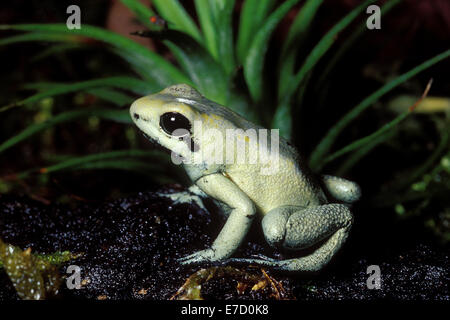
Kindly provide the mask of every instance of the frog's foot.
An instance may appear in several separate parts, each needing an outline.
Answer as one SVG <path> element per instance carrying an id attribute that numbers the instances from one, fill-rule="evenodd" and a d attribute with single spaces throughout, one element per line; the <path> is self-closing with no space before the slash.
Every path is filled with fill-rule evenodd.
<path id="1" fill-rule="evenodd" d="M 175 204 L 181 204 L 186 203 L 190 204 L 194 203 L 198 205 L 203 210 L 207 211 L 203 203 L 201 196 L 195 193 L 195 189 L 191 187 L 188 191 L 179 192 L 173 193 L 157 193 L 158 196 L 170 198 L 174 203 Z"/>
<path id="2" fill-rule="evenodd" d="M 275 267 L 280 264 L 281 261 L 268 257 L 261 255 L 257 255 L 253 258 L 233 258 L 227 259 L 224 263 L 244 264 L 253 265 L 272 267 Z"/>
<path id="3" fill-rule="evenodd" d="M 240 260 L 238 259 L 246 260 L 244 259 L 254 260 L 258 260 L 270 262 L 275 262 L 279 260 L 272 258 L 271 258 L 262 254 L 254 254 L 249 257 L 251 258 L 231 258 L 233 259 Z"/>
<path id="4" fill-rule="evenodd" d="M 190 265 L 197 264 L 219 260 L 216 256 L 215 252 L 213 249 L 209 248 L 209 249 L 202 250 L 178 259 L 177 261 L 181 264 L 184 265 Z"/>

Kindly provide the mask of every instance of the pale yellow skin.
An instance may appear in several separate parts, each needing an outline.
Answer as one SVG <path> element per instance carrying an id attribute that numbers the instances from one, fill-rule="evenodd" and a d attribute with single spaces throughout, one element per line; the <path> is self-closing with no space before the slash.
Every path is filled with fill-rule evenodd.
<path id="1" fill-rule="evenodd" d="M 195 201 L 202 205 L 197 196 L 208 196 L 214 199 L 228 216 L 227 221 L 216 239 L 209 249 L 196 252 L 179 260 L 184 264 L 189 264 L 216 261 L 225 261 L 246 262 L 288 271 L 317 271 L 326 265 L 343 244 L 351 227 L 353 218 L 348 206 L 360 197 L 359 187 L 351 181 L 331 176 L 323 176 L 321 182 L 316 181 L 309 172 L 295 149 L 286 141 L 280 138 L 278 168 L 273 174 L 261 174 L 261 164 L 235 163 L 214 164 L 210 159 L 203 159 L 201 164 L 184 164 L 184 168 L 192 180 L 191 195 L 183 193 L 169 195 L 176 201 Z M 159 93 L 138 99 L 130 108 L 131 117 L 140 130 L 147 136 L 162 146 L 188 159 L 198 156 L 204 148 L 212 147 L 214 140 L 209 136 L 200 134 L 194 125 L 188 136 L 196 144 L 196 149 L 192 149 L 186 142 L 165 132 L 160 125 L 160 117 L 167 112 L 179 113 L 188 119 L 190 123 L 201 122 L 203 131 L 213 128 L 224 134 L 226 129 L 262 129 L 229 110 L 205 98 L 188 85 L 181 84 L 169 87 Z M 261 223 L 265 238 L 270 245 L 292 250 L 304 249 L 323 242 L 312 254 L 298 258 L 278 261 L 266 257 L 243 259 L 228 259 L 239 246 L 246 235 L 254 218 L 259 215 L 262 219 Z"/>

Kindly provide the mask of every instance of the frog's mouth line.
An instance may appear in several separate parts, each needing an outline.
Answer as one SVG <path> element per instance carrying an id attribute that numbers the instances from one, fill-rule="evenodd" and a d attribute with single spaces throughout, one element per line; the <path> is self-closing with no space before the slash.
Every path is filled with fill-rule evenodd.
<path id="1" fill-rule="evenodd" d="M 167 148 L 158 143 L 159 142 L 155 139 L 151 137 L 143 132 L 142 131 L 143 136 L 148 140 L 153 148 L 163 150 L 165 152 L 170 154 L 171 153 L 170 149 Z"/>
<path id="2" fill-rule="evenodd" d="M 158 141 L 148 135 L 143 132 L 142 131 L 143 136 L 148 140 L 155 149 L 159 149 L 164 151 L 168 153 L 171 153 L 172 151 L 158 143 Z M 186 141 L 186 142 L 190 148 L 191 150 L 191 152 L 198 152 L 200 148 L 199 147 L 193 140 L 189 139 L 189 141 Z"/>

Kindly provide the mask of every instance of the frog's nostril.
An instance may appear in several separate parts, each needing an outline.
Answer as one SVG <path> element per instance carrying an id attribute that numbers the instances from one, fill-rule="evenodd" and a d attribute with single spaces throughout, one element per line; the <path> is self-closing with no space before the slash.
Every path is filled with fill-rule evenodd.
<path id="1" fill-rule="evenodd" d="M 139 120 L 140 117 L 139 114 L 135 113 L 133 115 L 136 120 Z"/>

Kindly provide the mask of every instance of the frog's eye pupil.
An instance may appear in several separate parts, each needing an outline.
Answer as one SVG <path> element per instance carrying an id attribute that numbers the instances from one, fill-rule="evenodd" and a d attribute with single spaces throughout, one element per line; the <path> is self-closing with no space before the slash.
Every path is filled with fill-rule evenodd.
<path id="1" fill-rule="evenodd" d="M 160 118 L 160 126 L 164 131 L 170 135 L 178 136 L 182 136 L 191 131 L 191 123 L 186 117 L 179 113 L 173 112 L 169 112 L 163 114 Z"/>

